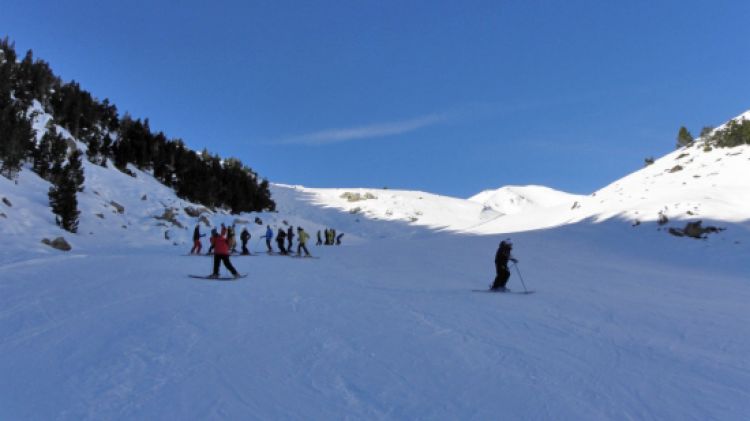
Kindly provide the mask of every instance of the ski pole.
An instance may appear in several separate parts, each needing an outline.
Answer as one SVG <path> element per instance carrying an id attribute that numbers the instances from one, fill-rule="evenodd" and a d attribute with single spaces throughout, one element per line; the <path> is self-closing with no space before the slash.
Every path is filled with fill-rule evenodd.
<path id="1" fill-rule="evenodd" d="M 520 271 L 516 263 L 514 262 L 513 264 L 519 276 L 519 278 L 521 281 L 525 291 L 525 293 L 528 293 L 525 283 L 523 279 Z"/>

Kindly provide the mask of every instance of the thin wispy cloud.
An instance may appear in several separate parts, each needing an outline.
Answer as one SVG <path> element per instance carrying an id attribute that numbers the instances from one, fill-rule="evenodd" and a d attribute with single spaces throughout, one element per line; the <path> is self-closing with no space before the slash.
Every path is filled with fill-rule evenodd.
<path id="1" fill-rule="evenodd" d="M 334 128 L 286 137 L 271 142 L 278 145 L 282 144 L 323 145 L 355 141 L 368 139 L 383 138 L 407 133 L 445 122 L 455 123 L 459 121 L 480 120 L 492 118 L 496 119 L 509 114 L 560 107 L 576 103 L 592 101 L 600 98 L 605 93 L 593 91 L 574 95 L 534 100 L 528 100 L 511 103 L 505 102 L 481 102 L 459 105 L 450 109 L 410 119 L 366 125 L 357 127 Z"/>
<path id="2" fill-rule="evenodd" d="M 447 114 L 432 114 L 412 119 L 375 124 L 357 127 L 328 129 L 310 133 L 293 136 L 281 140 L 277 143 L 286 144 L 295 144 L 318 145 L 346 142 L 365 139 L 387 137 L 406 133 L 437 124 L 446 120 Z"/>

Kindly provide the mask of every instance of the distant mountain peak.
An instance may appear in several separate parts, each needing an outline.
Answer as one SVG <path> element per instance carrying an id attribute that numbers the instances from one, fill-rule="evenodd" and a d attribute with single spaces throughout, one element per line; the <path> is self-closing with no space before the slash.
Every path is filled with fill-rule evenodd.
<path id="1" fill-rule="evenodd" d="M 581 196 L 564 192 L 547 187 L 537 185 L 517 186 L 511 185 L 492 190 L 486 190 L 467 199 L 473 202 L 482 204 L 485 208 L 489 208 L 504 215 L 515 214 L 531 210 L 554 207 L 566 204 L 571 205 L 582 198 Z"/>

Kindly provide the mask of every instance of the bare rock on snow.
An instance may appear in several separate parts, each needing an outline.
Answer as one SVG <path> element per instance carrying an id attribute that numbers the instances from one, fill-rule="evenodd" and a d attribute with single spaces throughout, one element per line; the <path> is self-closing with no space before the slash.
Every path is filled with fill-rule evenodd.
<path id="1" fill-rule="evenodd" d="M 146 201 L 147 200 L 147 196 L 145 193 L 141 198 L 142 201 Z"/>
<path id="2" fill-rule="evenodd" d="M 187 215 L 191 217 L 200 217 L 202 214 L 210 212 L 209 211 L 208 209 L 204 207 L 197 207 L 199 208 L 188 206 L 184 208 L 184 210 Z"/>
<path id="3" fill-rule="evenodd" d="M 125 210 L 124 206 L 123 206 L 118 203 L 114 201 L 110 201 L 109 204 L 113 207 L 114 207 L 117 212 L 118 213 L 122 214 Z"/>
<path id="4" fill-rule="evenodd" d="M 693 222 L 688 222 L 685 227 L 681 229 L 677 228 L 670 228 L 669 231 L 670 234 L 680 237 L 689 237 L 698 239 L 702 239 L 707 238 L 705 234 L 712 233 L 717 233 L 726 229 L 712 226 L 702 227 L 702 221 L 698 220 Z"/>
<path id="5" fill-rule="evenodd" d="M 45 238 L 41 242 L 47 245 L 58 250 L 65 251 L 70 251 L 72 248 L 68 242 L 62 237 L 58 237 L 52 240 Z"/>
<path id="6" fill-rule="evenodd" d="M 171 223 L 171 224 L 180 228 L 184 228 L 177 218 L 177 212 L 178 212 L 176 208 L 165 208 L 163 215 L 153 217 L 158 220 L 163 220 Z"/>
<path id="7" fill-rule="evenodd" d="M 5 197 L 3 197 L 2 201 L 6 206 L 11 207 L 12 207 L 12 205 L 10 201 Z"/>
<path id="8" fill-rule="evenodd" d="M 347 200 L 349 202 L 355 202 L 364 200 L 377 199 L 376 196 L 368 192 L 363 195 L 359 193 L 347 192 L 343 192 L 340 197 Z"/>

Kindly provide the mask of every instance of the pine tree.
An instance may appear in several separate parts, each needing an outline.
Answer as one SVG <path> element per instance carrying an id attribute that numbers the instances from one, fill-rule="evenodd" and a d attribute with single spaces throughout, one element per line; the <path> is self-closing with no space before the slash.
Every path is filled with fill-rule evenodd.
<path id="1" fill-rule="evenodd" d="M 81 164 L 81 152 L 77 149 L 72 152 L 66 165 L 61 168 L 59 161 L 53 168 L 53 173 L 56 173 L 53 179 L 53 185 L 50 189 L 48 194 L 51 208 L 56 215 L 56 221 L 57 225 L 66 230 L 73 233 L 77 232 L 80 213 L 77 206 L 77 192 L 83 190 L 83 185 L 84 179 Z"/>
<path id="2" fill-rule="evenodd" d="M 32 170 L 44 179 L 48 179 L 52 162 L 52 137 L 48 131 L 42 137 L 33 154 L 33 163 Z"/>
<path id="3" fill-rule="evenodd" d="M 23 161 L 34 149 L 33 141 L 34 133 L 30 122 L 24 117 L 22 113 L 15 104 L 0 104 L 0 160 L 2 160 L 2 165 L 0 165 L 0 172 L 7 178 L 12 179 L 20 169 Z"/>
<path id="4" fill-rule="evenodd" d="M 68 175 L 72 180 L 75 185 L 78 192 L 82 192 L 84 188 L 83 186 L 85 178 L 84 177 L 84 171 L 82 167 L 82 152 L 76 148 L 73 151 L 68 158 L 68 163 L 67 167 Z"/>
<path id="5" fill-rule="evenodd" d="M 56 213 L 56 221 L 57 225 L 66 230 L 73 233 L 77 232 L 79 212 L 77 208 L 76 185 L 69 173 L 69 167 L 67 166 L 62 169 L 62 174 L 56 178 L 54 183 L 49 192 L 49 198 L 53 213 Z"/>
<path id="6" fill-rule="evenodd" d="M 88 146 L 86 153 L 87 157 L 90 162 L 94 164 L 99 165 L 102 160 L 101 155 L 102 143 L 101 139 L 102 135 L 101 131 L 97 128 L 92 129 L 94 130 L 89 131 L 83 140 Z"/>
<path id="7" fill-rule="evenodd" d="M 708 138 L 711 134 L 711 133 L 714 129 L 714 127 L 710 126 L 704 126 L 701 130 L 699 137 L 705 140 L 708 140 Z"/>
<path id="8" fill-rule="evenodd" d="M 678 148 L 690 145 L 694 140 L 693 136 L 690 133 L 686 127 L 681 126 L 678 132 L 677 139 L 677 143 L 676 147 Z"/>

